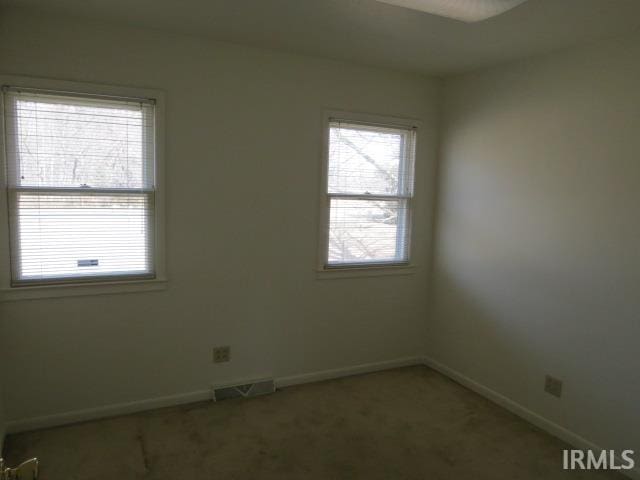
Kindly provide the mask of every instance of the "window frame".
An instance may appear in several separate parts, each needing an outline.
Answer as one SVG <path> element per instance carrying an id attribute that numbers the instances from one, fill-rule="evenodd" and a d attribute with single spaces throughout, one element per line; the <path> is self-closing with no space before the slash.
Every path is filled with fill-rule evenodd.
<path id="1" fill-rule="evenodd" d="M 0 270 L 0 301 L 81 295 L 89 295 L 158 290 L 166 288 L 165 242 L 164 157 L 164 92 L 160 90 L 120 86 L 106 85 L 40 78 L 5 75 L 0 75 L 0 85 L 52 91 L 64 94 L 91 95 L 106 97 L 153 99 L 155 103 L 155 181 L 153 227 L 153 234 L 155 275 L 151 277 L 103 277 L 70 279 L 62 282 L 12 285 L 11 260 L 11 236 L 9 209 L 8 168 L 5 141 L 4 95 L 0 95 L 0 190 Z"/>
<path id="2" fill-rule="evenodd" d="M 412 259 L 413 232 L 415 191 L 416 187 L 416 166 L 418 155 L 418 140 L 421 122 L 415 119 L 364 113 L 356 113 L 339 110 L 324 110 L 322 121 L 322 139 L 321 160 L 318 250 L 316 270 L 318 279 L 331 278 L 345 278 L 367 276 L 390 275 L 402 275 L 414 273 L 415 265 Z M 328 175 L 330 144 L 330 124 L 337 120 L 367 126 L 385 127 L 411 130 L 415 131 L 413 163 L 410 167 L 413 171 L 413 183 L 412 195 L 406 199 L 408 211 L 406 216 L 407 260 L 398 262 L 369 262 L 328 265 L 330 226 L 330 203 L 332 196 L 328 191 Z M 392 196 L 388 198 L 400 198 L 400 196 Z"/>

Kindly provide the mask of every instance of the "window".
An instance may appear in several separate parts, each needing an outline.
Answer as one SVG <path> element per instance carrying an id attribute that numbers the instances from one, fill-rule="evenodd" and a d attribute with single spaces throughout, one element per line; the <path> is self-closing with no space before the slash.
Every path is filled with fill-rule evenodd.
<path id="1" fill-rule="evenodd" d="M 328 126 L 328 152 L 326 161 L 325 220 L 325 243 L 323 263 L 324 268 L 396 265 L 408 264 L 409 260 L 411 210 L 415 147 L 415 128 L 398 126 L 363 123 L 345 120 L 330 119 Z"/>
<path id="2" fill-rule="evenodd" d="M 150 279 L 156 277 L 156 231 L 155 104 L 153 100 L 66 93 L 26 88 L 3 87 L 7 189 L 10 241 L 11 287 L 128 279 Z"/>

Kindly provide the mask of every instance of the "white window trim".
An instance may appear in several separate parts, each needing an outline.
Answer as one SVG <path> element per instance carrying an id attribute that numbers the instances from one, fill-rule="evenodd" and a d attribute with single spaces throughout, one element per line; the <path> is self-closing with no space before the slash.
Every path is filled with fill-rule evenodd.
<path id="1" fill-rule="evenodd" d="M 156 147 L 155 170 L 156 174 L 155 211 L 155 279 L 125 279 L 113 281 L 80 281 L 76 283 L 12 287 L 10 268 L 10 239 L 7 194 L 7 161 L 4 142 L 4 99 L 0 95 L 0 285 L 0 301 L 5 301 L 85 295 L 94 295 L 139 292 L 166 289 L 167 283 L 165 256 L 165 211 L 164 156 L 164 112 L 165 104 L 163 91 L 151 89 L 86 83 L 30 77 L 0 75 L 0 85 L 10 85 L 38 89 L 44 89 L 77 93 L 119 97 L 152 98 L 156 101 L 155 111 Z"/>
<path id="2" fill-rule="evenodd" d="M 369 263 L 327 267 L 328 259 L 329 224 L 329 196 L 327 192 L 328 186 L 329 126 L 332 119 L 337 119 L 359 123 L 411 129 L 416 128 L 416 149 L 414 159 L 414 182 L 420 143 L 418 139 L 421 128 L 420 120 L 403 117 L 387 116 L 373 114 L 348 112 L 340 110 L 324 110 L 322 117 L 322 138 L 321 161 L 318 245 L 318 251 L 316 269 L 316 278 L 320 280 L 330 279 L 414 274 L 417 266 L 413 261 L 412 250 L 414 240 L 414 212 L 413 201 L 408 218 L 408 262 L 398 263 Z"/>

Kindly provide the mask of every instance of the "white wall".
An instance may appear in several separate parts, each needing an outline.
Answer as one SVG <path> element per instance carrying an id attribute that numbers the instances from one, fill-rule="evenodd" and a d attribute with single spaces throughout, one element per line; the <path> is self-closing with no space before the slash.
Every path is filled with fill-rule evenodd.
<path id="1" fill-rule="evenodd" d="M 0 67 L 4 73 L 156 88 L 166 90 L 167 237 L 169 289 L 163 292 L 11 302 L 0 304 L 0 311 L 7 362 L 20 366 L 6 373 L 5 395 L 8 418 L 13 421 L 112 404 L 207 389 L 211 383 L 264 375 L 282 376 L 419 355 L 423 354 L 429 246 L 423 241 L 416 242 L 413 252 L 418 268 L 413 275 L 317 281 L 314 271 L 316 261 L 322 109 L 327 108 L 418 118 L 425 123 L 419 137 L 415 222 L 415 237 L 429 238 L 433 172 L 436 81 L 412 75 L 225 44 L 181 36 L 65 20 L 30 18 L 16 11 L 3 13 L 0 46 Z M 232 363 L 213 366 L 211 348 L 216 345 L 232 345 Z"/>
<path id="2" fill-rule="evenodd" d="M 446 80 L 444 94 L 444 120 L 434 267 L 434 307 L 427 337 L 430 357 L 605 448 L 640 450 L 640 370 L 638 360 L 638 340 L 640 336 L 640 247 L 640 36 L 520 62 Z M 560 401 L 542 391 L 546 372 L 564 380 L 564 394 Z"/>

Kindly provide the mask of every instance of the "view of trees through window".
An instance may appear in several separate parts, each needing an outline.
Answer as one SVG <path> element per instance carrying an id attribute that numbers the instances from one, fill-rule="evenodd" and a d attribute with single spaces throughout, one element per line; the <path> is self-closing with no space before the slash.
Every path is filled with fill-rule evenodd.
<path id="1" fill-rule="evenodd" d="M 334 122 L 330 125 L 328 169 L 329 226 L 328 264 L 342 264 L 406 262 L 408 253 L 409 204 L 412 193 L 413 143 L 413 131 L 393 128 L 379 127 Z"/>
<path id="2" fill-rule="evenodd" d="M 153 205 L 153 120 L 152 107 L 140 104 L 48 95 L 17 94 L 9 97 L 8 140 L 13 239 L 14 275 L 20 281 L 56 279 L 60 278 L 142 274 L 150 272 L 152 262 L 150 258 Z"/>

